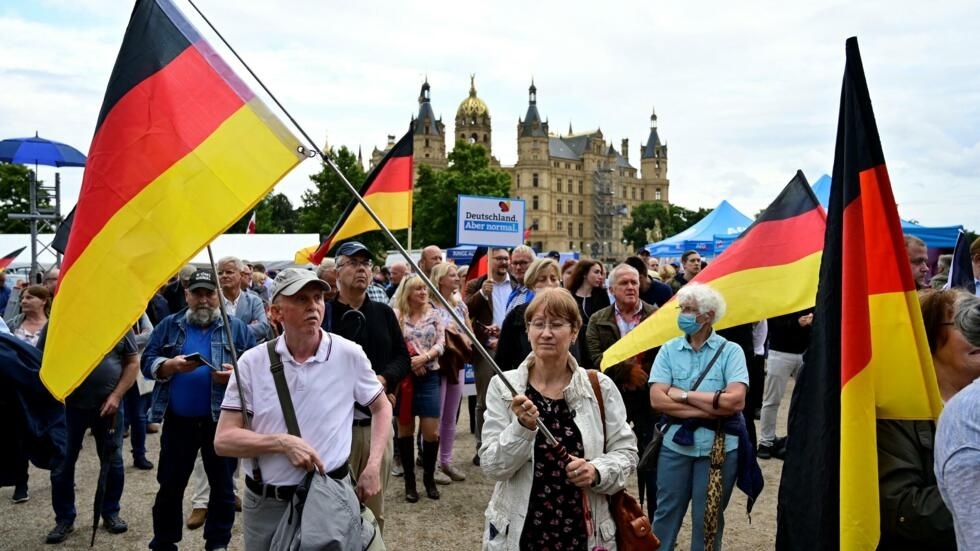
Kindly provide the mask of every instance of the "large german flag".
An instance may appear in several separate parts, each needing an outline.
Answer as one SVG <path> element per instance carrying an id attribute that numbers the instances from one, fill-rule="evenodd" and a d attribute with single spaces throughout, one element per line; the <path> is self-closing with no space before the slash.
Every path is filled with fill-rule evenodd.
<path id="1" fill-rule="evenodd" d="M 849 38 L 846 45 L 846 60 L 824 251 L 812 338 L 805 365 L 796 384 L 790 413 L 788 450 L 779 491 L 777 549 L 809 549 L 875 550 L 880 532 L 875 419 L 937 419 L 941 404 L 914 285 L 856 39 Z"/>
<path id="2" fill-rule="evenodd" d="M 710 285 L 724 296 L 727 303 L 727 313 L 714 328 L 722 329 L 802 310 L 814 306 L 826 215 L 802 173 L 798 171 L 774 201 L 742 235 L 691 281 Z M 602 369 L 657 346 L 681 334 L 676 323 L 678 310 L 673 299 L 602 354 Z"/>
<path id="3" fill-rule="evenodd" d="M 2 271 L 13 263 L 13 261 L 26 249 L 26 245 L 0 258 L 0 271 Z"/>
<path id="4" fill-rule="evenodd" d="M 244 84 L 169 0 L 138 0 L 110 78 L 92 142 L 62 268 L 60 283 L 49 326 L 41 378 L 53 395 L 61 399 L 69 394 L 141 315 L 155 290 L 207 243 L 255 206 L 271 187 L 303 158 L 298 152 L 299 142 Z"/>
<path id="5" fill-rule="evenodd" d="M 371 208 L 389 230 L 411 228 L 412 214 L 413 146 L 413 133 L 411 128 L 388 152 L 367 178 L 358 193 Z M 318 265 L 335 245 L 345 240 L 370 231 L 381 229 L 374 221 L 355 197 L 348 205 L 331 232 L 319 247 L 310 254 L 310 247 L 297 252 L 296 259 Z"/>

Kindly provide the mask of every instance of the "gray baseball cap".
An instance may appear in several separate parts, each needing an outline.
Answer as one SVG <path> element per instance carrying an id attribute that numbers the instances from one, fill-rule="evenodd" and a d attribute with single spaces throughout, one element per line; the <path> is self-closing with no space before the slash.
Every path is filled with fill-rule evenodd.
<path id="1" fill-rule="evenodd" d="M 291 296 L 298 292 L 304 287 L 309 284 L 315 284 L 321 287 L 323 291 L 328 292 L 332 289 L 328 283 L 318 278 L 313 271 L 296 268 L 287 268 L 279 272 L 274 279 L 270 300 L 274 300 L 280 294 L 287 296 Z"/>

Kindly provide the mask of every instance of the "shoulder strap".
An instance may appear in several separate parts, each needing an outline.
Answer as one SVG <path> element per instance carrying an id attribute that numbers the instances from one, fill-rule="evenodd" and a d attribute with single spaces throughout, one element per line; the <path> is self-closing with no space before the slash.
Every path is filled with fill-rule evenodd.
<path id="1" fill-rule="evenodd" d="M 727 344 L 727 341 L 722 344 L 702 371 L 693 386 L 690 390 L 693 391 L 697 389 L 720 355 L 724 349 Z"/>
<path id="2" fill-rule="evenodd" d="M 598 378 L 598 371 L 594 369 L 589 369 L 587 372 L 591 387 L 598 403 L 601 421 L 603 429 L 604 451 L 605 453 L 605 433 L 606 421 L 603 396 L 601 390 Z"/>
<path id="3" fill-rule="evenodd" d="M 293 405 L 284 372 L 284 366 L 281 357 L 275 350 L 275 346 L 278 339 L 266 342 L 266 346 L 270 361 L 270 369 L 273 377 L 285 422 L 289 434 L 299 437 L 301 436 Z"/>

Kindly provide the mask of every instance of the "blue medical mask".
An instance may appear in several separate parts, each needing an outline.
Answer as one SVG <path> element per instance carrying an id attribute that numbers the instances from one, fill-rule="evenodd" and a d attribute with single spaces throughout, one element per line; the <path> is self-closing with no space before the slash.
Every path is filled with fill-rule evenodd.
<path id="1" fill-rule="evenodd" d="M 691 335 L 697 332 L 702 328 L 703 324 L 696 322 L 697 314 L 679 314 L 677 320 L 678 328 L 686 335 Z"/>

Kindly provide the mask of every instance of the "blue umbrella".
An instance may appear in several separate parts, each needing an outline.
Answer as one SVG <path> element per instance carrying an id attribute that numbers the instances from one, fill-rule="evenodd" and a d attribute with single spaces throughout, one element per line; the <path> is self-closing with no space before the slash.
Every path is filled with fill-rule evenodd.
<path id="1" fill-rule="evenodd" d="M 28 164 L 61 167 L 85 167 L 86 156 L 73 147 L 62 143 L 41 138 L 36 133 L 35 137 L 7 139 L 0 141 L 0 162 L 7 162 L 21 164 Z"/>

